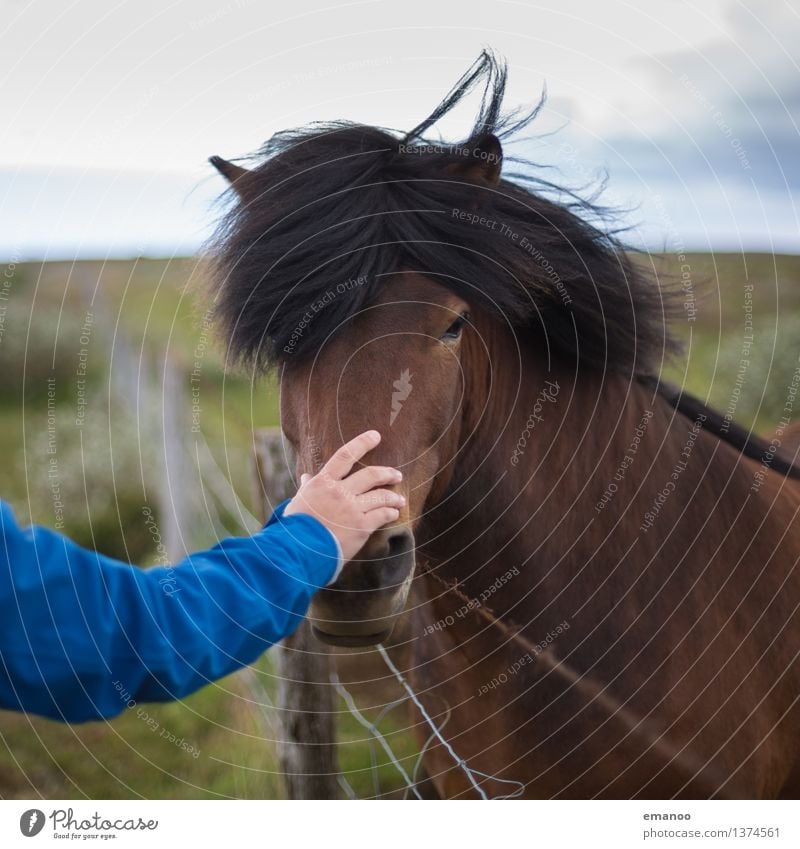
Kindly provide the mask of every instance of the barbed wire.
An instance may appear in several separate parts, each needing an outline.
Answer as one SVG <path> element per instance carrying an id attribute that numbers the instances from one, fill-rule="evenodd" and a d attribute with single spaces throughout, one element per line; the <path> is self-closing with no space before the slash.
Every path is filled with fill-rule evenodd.
<path id="1" fill-rule="evenodd" d="M 335 670 L 331 675 L 331 682 L 351 713 L 358 722 L 371 733 L 380 744 L 393 764 L 400 774 L 408 787 L 421 801 L 421 795 L 415 784 L 390 747 L 383 734 L 377 726 L 363 715 L 356 705 L 352 696 L 341 682 Z"/>
<path id="2" fill-rule="evenodd" d="M 496 798 L 515 798 L 523 793 L 525 788 L 524 783 L 514 780 L 499 778 L 469 767 L 465 760 L 456 753 L 452 746 L 442 734 L 440 729 L 433 720 L 410 684 L 391 660 L 383 644 L 378 644 L 377 649 L 387 666 L 407 693 L 431 729 L 435 737 L 445 748 L 467 777 L 483 801 L 490 799 L 475 778 L 477 776 L 503 784 L 515 785 L 518 789 L 514 793 Z"/>

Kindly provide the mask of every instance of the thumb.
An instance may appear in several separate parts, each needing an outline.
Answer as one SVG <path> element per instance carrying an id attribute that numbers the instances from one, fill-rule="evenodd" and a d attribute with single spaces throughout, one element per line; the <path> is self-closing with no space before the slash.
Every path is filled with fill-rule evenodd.
<path id="1" fill-rule="evenodd" d="M 301 476 L 300 481 L 300 485 L 303 486 L 311 479 L 310 475 L 306 473 L 302 473 Z"/>

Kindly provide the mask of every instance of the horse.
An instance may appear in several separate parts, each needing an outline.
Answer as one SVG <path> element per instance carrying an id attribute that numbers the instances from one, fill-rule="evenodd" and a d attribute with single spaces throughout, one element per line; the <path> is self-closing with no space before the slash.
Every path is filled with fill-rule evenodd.
<path id="1" fill-rule="evenodd" d="M 800 669 L 799 470 L 775 440 L 762 439 L 659 377 L 665 364 L 681 353 L 671 330 L 681 310 L 679 290 L 627 250 L 604 208 L 558 185 L 503 148 L 542 108 L 503 112 L 506 64 L 485 50 L 428 118 L 408 133 L 342 120 L 276 133 L 247 164 L 212 157 L 211 162 L 229 181 L 232 201 L 212 243 L 214 310 L 230 362 L 279 376 L 282 428 L 297 457 L 296 473 L 313 472 L 345 440 L 371 427 L 382 431 L 383 441 L 363 462 L 398 466 L 407 503 L 397 521 L 375 532 L 333 585 L 316 594 L 308 615 L 317 639 L 341 647 L 383 646 L 416 696 L 410 719 L 424 753 L 425 783 L 446 798 L 796 798 L 800 787 Z M 430 129 L 480 83 L 484 88 L 478 116 L 465 142 L 432 139 Z M 785 427 L 793 416 L 794 395 L 788 392 Z"/>

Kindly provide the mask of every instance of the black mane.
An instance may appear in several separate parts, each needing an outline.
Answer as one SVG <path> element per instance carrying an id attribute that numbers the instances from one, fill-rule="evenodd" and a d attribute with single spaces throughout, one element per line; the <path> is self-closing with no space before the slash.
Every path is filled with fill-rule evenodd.
<path id="1" fill-rule="evenodd" d="M 532 164 L 516 158 L 529 172 L 512 174 L 494 187 L 466 179 L 460 169 L 487 132 L 506 140 L 533 120 L 543 101 L 527 113 L 501 114 L 506 77 L 505 65 L 486 50 L 431 116 L 407 134 L 344 121 L 325 123 L 277 133 L 258 152 L 255 166 L 237 184 L 237 202 L 223 220 L 211 246 L 215 257 L 216 315 L 226 337 L 231 358 L 263 368 L 315 351 L 342 322 L 369 303 L 389 274 L 411 269 L 443 283 L 470 302 L 511 322 L 521 338 L 544 344 L 552 356 L 576 359 L 591 366 L 640 375 L 657 374 L 664 356 L 675 348 L 664 324 L 674 309 L 652 274 L 632 261 L 613 231 L 589 220 L 602 221 L 605 210 L 531 173 Z M 469 138 L 461 144 L 445 144 L 424 134 L 480 81 L 485 85 L 481 109 Z M 468 223 L 453 210 L 475 214 L 497 224 Z M 305 321 L 312 307 L 324 299 L 329 302 Z"/>

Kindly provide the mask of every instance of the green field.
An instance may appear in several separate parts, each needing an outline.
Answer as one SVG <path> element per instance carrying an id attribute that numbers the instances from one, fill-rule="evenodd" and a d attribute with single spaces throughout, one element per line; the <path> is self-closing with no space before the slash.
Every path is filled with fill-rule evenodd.
<path id="1" fill-rule="evenodd" d="M 203 266 L 190 259 L 33 264 L 0 267 L 0 414 L 5 462 L 0 465 L 0 495 L 14 506 L 20 519 L 50 525 L 62 520 L 65 531 L 81 542 L 138 565 L 152 564 L 156 552 L 141 511 L 148 506 L 163 523 L 171 492 L 188 546 L 201 547 L 228 533 L 242 533 L 255 522 L 251 438 L 254 428 L 278 424 L 275 383 L 225 371 L 224 359 L 204 323 Z M 275 683 L 268 654 L 252 672 L 239 673 L 177 704 L 139 706 L 113 722 L 69 726 L 0 712 L 0 796 L 7 798 L 218 798 L 268 798 L 282 795 L 273 742 Z M 667 365 L 665 373 L 723 410 L 736 398 L 736 419 L 765 433 L 775 427 L 800 351 L 800 257 L 723 254 L 656 258 L 661 273 L 692 296 L 674 328 L 686 345 L 686 355 Z M 342 768 L 357 795 L 398 794 L 404 785 L 383 751 L 343 707 L 340 726 Z M 408 772 L 413 770 L 416 750 L 409 734 L 403 733 L 404 709 L 399 706 L 380 726 Z M 59 462 L 59 513 L 47 477 L 48 448 L 54 445 Z M 170 416 L 177 441 L 165 441 L 164 412 Z M 742 366 L 742 344 L 749 338 L 747 364 Z"/>

